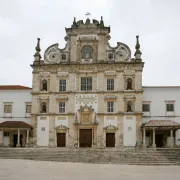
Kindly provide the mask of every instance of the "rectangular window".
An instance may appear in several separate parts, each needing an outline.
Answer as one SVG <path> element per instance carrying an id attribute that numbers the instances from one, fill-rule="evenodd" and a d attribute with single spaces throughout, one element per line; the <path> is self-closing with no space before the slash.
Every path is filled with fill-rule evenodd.
<path id="1" fill-rule="evenodd" d="M 174 110 L 174 104 L 166 104 L 166 111 L 171 112 L 175 111 Z"/>
<path id="2" fill-rule="evenodd" d="M 4 132 L 4 136 L 9 137 L 9 132 Z"/>
<path id="3" fill-rule="evenodd" d="M 31 113 L 31 105 L 26 105 L 26 113 Z"/>
<path id="4" fill-rule="evenodd" d="M 59 105 L 59 112 L 61 113 L 65 113 L 65 102 L 60 102 Z"/>
<path id="5" fill-rule="evenodd" d="M 107 112 L 114 112 L 114 102 L 107 102 Z"/>
<path id="6" fill-rule="evenodd" d="M 60 80 L 59 83 L 59 91 L 66 91 L 66 80 Z"/>
<path id="7" fill-rule="evenodd" d="M 84 91 L 91 91 L 92 89 L 92 77 L 81 77 L 81 90 Z"/>
<path id="8" fill-rule="evenodd" d="M 114 79 L 107 79 L 107 90 L 114 90 Z"/>
<path id="9" fill-rule="evenodd" d="M 149 112 L 150 110 L 150 104 L 143 104 L 143 112 Z"/>
<path id="10" fill-rule="evenodd" d="M 11 113 L 12 111 L 12 105 L 5 105 L 4 108 L 4 113 Z"/>

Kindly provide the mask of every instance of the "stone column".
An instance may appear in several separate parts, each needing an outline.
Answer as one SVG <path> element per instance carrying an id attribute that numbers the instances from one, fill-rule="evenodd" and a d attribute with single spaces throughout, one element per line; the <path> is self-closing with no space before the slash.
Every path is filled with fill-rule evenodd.
<path id="1" fill-rule="evenodd" d="M 1 137 L 2 141 L 0 145 L 0 146 L 4 146 L 4 132 L 2 128 L 1 130 Z"/>
<path id="2" fill-rule="evenodd" d="M 155 148 L 156 148 L 155 139 L 155 128 L 153 128 L 153 142 L 152 147 Z"/>
<path id="3" fill-rule="evenodd" d="M 171 144 L 170 142 L 170 147 L 173 147 L 174 146 L 173 137 L 173 132 L 172 128 L 170 134 L 170 138 Z"/>
<path id="4" fill-rule="evenodd" d="M 20 130 L 18 128 L 18 137 L 16 147 L 20 147 Z"/>
<path id="5" fill-rule="evenodd" d="M 26 143 L 25 147 L 29 147 L 29 128 L 27 131 L 26 139 Z"/>
<path id="6" fill-rule="evenodd" d="M 146 147 L 146 130 L 144 126 L 143 131 L 143 147 Z"/>

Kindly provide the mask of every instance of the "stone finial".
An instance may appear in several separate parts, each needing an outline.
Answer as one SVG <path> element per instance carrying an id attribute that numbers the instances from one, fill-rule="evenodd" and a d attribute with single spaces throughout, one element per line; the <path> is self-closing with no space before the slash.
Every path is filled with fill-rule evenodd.
<path id="1" fill-rule="evenodd" d="M 40 38 L 37 38 L 37 46 L 35 47 L 36 53 L 35 54 L 39 55 L 41 50 L 40 47 Z"/>
<path id="2" fill-rule="evenodd" d="M 104 27 L 103 15 L 102 17 L 101 15 L 100 26 L 103 27 Z"/>
<path id="3" fill-rule="evenodd" d="M 76 25 L 76 18 L 74 16 L 73 25 Z"/>
<path id="4" fill-rule="evenodd" d="M 77 26 L 76 18 L 75 16 L 73 22 L 72 27 L 76 28 Z"/>
<path id="5" fill-rule="evenodd" d="M 87 18 L 85 24 L 88 25 L 90 24 L 90 20 L 91 19 Z"/>
<path id="6" fill-rule="evenodd" d="M 136 38 L 136 44 L 135 48 L 138 49 L 140 49 L 139 39 L 139 35 L 137 35 Z"/>
<path id="7" fill-rule="evenodd" d="M 40 48 L 40 38 L 37 38 L 37 44 L 35 48 L 36 52 L 34 56 L 34 64 L 36 64 L 40 63 L 41 56 L 40 53 L 41 49 Z"/>
<path id="8" fill-rule="evenodd" d="M 141 56 L 142 52 L 141 54 L 140 48 L 139 37 L 137 34 L 136 39 L 136 44 L 135 48 L 136 50 L 134 55 L 135 57 L 135 61 L 142 61 Z"/>

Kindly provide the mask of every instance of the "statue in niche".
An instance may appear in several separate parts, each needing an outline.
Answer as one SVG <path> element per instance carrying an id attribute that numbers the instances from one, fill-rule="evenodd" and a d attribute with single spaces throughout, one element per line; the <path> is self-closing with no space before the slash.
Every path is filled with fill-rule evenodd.
<path id="1" fill-rule="evenodd" d="M 46 113 L 46 103 L 42 103 L 41 106 L 41 113 Z"/>
<path id="2" fill-rule="evenodd" d="M 129 102 L 127 104 L 127 112 L 132 112 L 132 104 L 133 103 Z"/>
<path id="3" fill-rule="evenodd" d="M 43 91 L 47 91 L 47 80 L 44 79 L 42 82 L 42 89 Z"/>
<path id="4" fill-rule="evenodd" d="M 92 59 L 92 47 L 88 45 L 87 45 L 83 47 L 82 50 L 82 59 Z"/>
<path id="5" fill-rule="evenodd" d="M 129 78 L 127 80 L 127 90 L 132 90 L 132 80 L 133 79 Z"/>

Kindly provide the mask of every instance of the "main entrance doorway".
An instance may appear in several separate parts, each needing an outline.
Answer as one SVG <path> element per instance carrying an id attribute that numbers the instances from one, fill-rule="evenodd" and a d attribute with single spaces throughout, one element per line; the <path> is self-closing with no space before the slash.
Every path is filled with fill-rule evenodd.
<path id="1" fill-rule="evenodd" d="M 16 134 L 15 133 L 13 139 L 14 145 L 12 146 L 16 147 L 18 139 L 18 135 Z M 20 138 L 20 145 L 22 148 L 22 143 L 23 135 L 21 133 Z"/>
<path id="2" fill-rule="evenodd" d="M 82 147 L 92 147 L 92 129 L 80 129 L 79 132 L 79 137 L 80 135 L 79 142 L 79 146 Z"/>
<path id="3" fill-rule="evenodd" d="M 57 133 L 57 147 L 66 147 L 66 133 Z"/>
<path id="4" fill-rule="evenodd" d="M 163 147 L 163 134 L 157 134 L 156 133 L 155 138 L 156 147 L 160 147 L 158 148 Z"/>
<path id="5" fill-rule="evenodd" d="M 115 147 L 115 133 L 106 133 L 106 147 Z"/>

